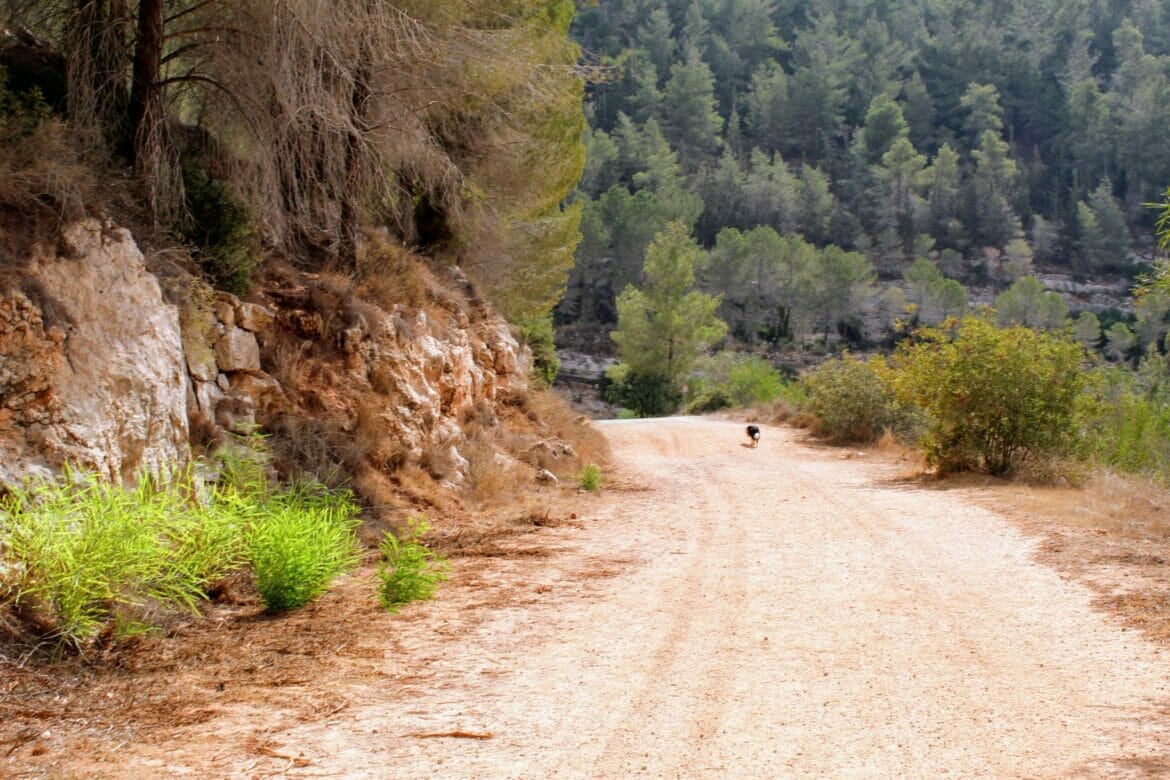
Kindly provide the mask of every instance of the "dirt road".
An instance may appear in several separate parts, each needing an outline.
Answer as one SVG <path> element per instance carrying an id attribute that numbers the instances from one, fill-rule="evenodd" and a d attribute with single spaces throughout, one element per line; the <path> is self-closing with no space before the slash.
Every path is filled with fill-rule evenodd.
<path id="1" fill-rule="evenodd" d="M 578 524 L 540 531 L 553 554 L 504 557 L 456 574 L 435 603 L 414 606 L 391 623 L 381 651 L 345 661 L 350 672 L 296 684 L 330 688 L 343 706 L 307 719 L 226 707 L 165 745 L 121 747 L 119 755 L 131 774 L 261 775 L 430 778 L 733 777 L 1143 776 L 1166 759 L 1170 743 L 1165 724 L 1170 665 L 1159 650 L 1091 608 L 1089 591 L 1031 560 L 1032 544 L 1000 518 L 953 495 L 900 481 L 889 467 L 802 444 L 791 430 L 765 428 L 759 449 L 748 449 L 739 423 L 681 418 L 606 423 L 620 474 L 601 496 L 584 498 Z"/>

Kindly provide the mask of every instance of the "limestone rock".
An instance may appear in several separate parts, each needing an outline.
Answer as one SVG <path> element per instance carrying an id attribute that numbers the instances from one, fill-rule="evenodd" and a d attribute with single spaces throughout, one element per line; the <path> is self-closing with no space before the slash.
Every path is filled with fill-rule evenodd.
<path id="1" fill-rule="evenodd" d="M 269 425 L 282 413 L 288 409 L 289 402 L 283 389 L 275 378 L 263 372 L 236 372 L 230 378 L 230 396 L 248 399 L 254 413 L 254 421 L 262 426 Z"/>
<path id="2" fill-rule="evenodd" d="M 211 310 L 195 301 L 189 301 L 180 307 L 180 321 L 182 344 L 188 372 L 193 379 L 203 382 L 214 382 L 219 371 L 215 358 L 213 346 L 223 334 L 224 328 L 218 321 Z"/>
<path id="3" fill-rule="evenodd" d="M 164 302 L 157 279 L 146 271 L 143 257 L 127 231 L 86 219 L 63 230 L 61 255 L 43 250 L 19 269 L 19 278 L 0 281 L 0 405 L 8 424 L 0 427 L 0 480 L 11 481 L 46 467 L 57 469 L 67 462 L 117 478 L 132 479 L 137 473 L 163 471 L 185 461 L 187 451 L 187 381 L 177 308 Z"/>
<path id="4" fill-rule="evenodd" d="M 213 311 L 216 318 L 225 328 L 232 328 L 236 324 L 234 296 L 225 296 L 221 294 L 217 299 L 213 305 Z"/>
<path id="5" fill-rule="evenodd" d="M 215 345 L 215 358 L 220 370 L 228 372 L 237 371 L 261 371 L 259 346 L 254 333 L 233 326 L 227 330 Z"/>
<path id="6" fill-rule="evenodd" d="M 275 321 L 275 313 L 269 308 L 259 304 L 251 303 L 238 303 L 235 309 L 235 324 L 244 329 L 251 332 L 261 332 Z"/>

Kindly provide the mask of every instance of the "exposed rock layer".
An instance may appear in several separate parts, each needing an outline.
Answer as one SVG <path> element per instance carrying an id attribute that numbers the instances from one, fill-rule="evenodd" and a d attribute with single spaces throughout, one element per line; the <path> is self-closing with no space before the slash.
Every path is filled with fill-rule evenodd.
<path id="1" fill-rule="evenodd" d="M 468 475 L 468 460 L 458 451 L 461 419 L 482 403 L 526 388 L 529 359 L 503 321 L 476 298 L 459 292 L 470 285 L 455 268 L 449 280 L 431 280 L 445 291 L 425 311 L 395 304 L 386 308 L 365 301 L 331 277 L 297 276 L 263 287 L 249 302 L 190 283 L 180 306 L 168 304 L 128 231 L 88 220 L 65 229 L 59 249 L 42 249 L 23 266 L 0 274 L 0 481 L 15 481 L 32 472 L 56 471 L 69 462 L 123 480 L 180 465 L 188 456 L 189 428 L 214 439 L 220 429 L 243 434 L 257 427 L 269 430 L 315 418 L 367 451 L 381 450 L 383 462 L 443 461 L 443 477 L 457 483 Z"/>

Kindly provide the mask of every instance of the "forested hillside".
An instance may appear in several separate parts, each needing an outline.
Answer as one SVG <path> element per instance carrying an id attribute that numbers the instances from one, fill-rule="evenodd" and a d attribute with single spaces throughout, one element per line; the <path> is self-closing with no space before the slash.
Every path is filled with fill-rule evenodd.
<path id="1" fill-rule="evenodd" d="M 1152 250 L 1153 202 L 1170 182 L 1170 4 L 1162 0 L 1004 2 L 993 0 L 601 0 L 580 7 L 572 30 L 599 74 L 587 93 L 587 165 L 577 193 L 584 235 L 567 296 L 557 311 L 560 323 L 616 322 L 618 293 L 641 278 L 646 248 L 668 223 L 681 220 L 710 255 L 697 275 L 706 292 L 724 294 L 719 313 L 739 341 L 785 343 L 835 331 L 859 339 L 860 306 L 886 310 L 890 322 L 911 306 L 929 320 L 960 313 L 967 307 L 966 285 L 990 284 L 1002 289 L 1042 267 L 1082 278 L 1135 271 L 1132 249 Z M 1012 294 L 1028 309 L 1048 305 L 1048 321 L 1063 321 L 1066 309 L 1027 283 Z M 873 296 L 872 280 L 905 278 L 905 298 Z"/>

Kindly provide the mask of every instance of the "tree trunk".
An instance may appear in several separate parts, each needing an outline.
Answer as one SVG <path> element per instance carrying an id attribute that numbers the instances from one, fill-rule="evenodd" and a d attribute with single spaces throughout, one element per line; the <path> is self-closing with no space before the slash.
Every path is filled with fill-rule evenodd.
<path id="1" fill-rule="evenodd" d="M 130 119 L 132 135 L 131 160 L 136 173 L 142 177 L 148 193 L 148 205 L 156 218 L 166 207 L 163 203 L 168 182 L 166 159 L 164 115 L 161 91 L 161 69 L 164 39 L 164 0 L 140 0 L 135 45 L 130 102 Z"/>

